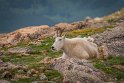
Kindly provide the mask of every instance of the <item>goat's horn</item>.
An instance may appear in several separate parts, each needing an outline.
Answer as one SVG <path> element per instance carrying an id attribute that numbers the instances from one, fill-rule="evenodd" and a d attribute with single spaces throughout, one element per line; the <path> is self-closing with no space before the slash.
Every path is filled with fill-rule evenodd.
<path id="1" fill-rule="evenodd" d="M 56 32 L 55 36 L 58 37 L 60 33 L 60 28 L 57 26 L 55 26 L 55 30 Z"/>
<path id="2" fill-rule="evenodd" d="M 60 30 L 60 36 L 62 36 L 63 31 L 64 33 L 65 28 L 64 28 Z"/>

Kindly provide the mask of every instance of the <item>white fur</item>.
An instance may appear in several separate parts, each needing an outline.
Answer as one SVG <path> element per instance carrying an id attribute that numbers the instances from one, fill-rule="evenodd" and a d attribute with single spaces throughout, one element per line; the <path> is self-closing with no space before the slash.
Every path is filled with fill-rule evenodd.
<path id="1" fill-rule="evenodd" d="M 96 44 L 88 40 L 92 38 L 72 38 L 72 39 L 61 37 L 57 37 L 55 40 L 54 44 L 51 46 L 55 48 L 54 49 L 58 51 L 61 50 L 63 51 L 63 55 L 62 58 L 69 58 L 67 57 L 82 59 L 87 59 L 93 57 L 98 57 L 98 48 Z"/>
<path id="2" fill-rule="evenodd" d="M 85 37 L 83 38 L 90 42 L 94 42 L 94 38 L 92 38 L 89 36 L 87 37 Z"/>

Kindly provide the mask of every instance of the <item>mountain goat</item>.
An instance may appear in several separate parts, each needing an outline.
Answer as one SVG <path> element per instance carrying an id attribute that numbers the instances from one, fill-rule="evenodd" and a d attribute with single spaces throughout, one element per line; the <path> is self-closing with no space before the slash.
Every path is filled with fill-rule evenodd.
<path id="1" fill-rule="evenodd" d="M 61 36 L 61 35 L 63 31 L 64 30 L 59 28 L 56 30 L 57 32 L 54 44 L 52 45 L 52 49 L 55 50 L 60 51 L 58 50 L 62 50 L 63 51 L 63 55 L 62 58 L 73 58 L 84 59 L 88 59 L 94 57 L 99 57 L 98 54 L 99 56 L 98 49 L 98 48 L 96 44 L 90 41 L 89 41 L 85 38 L 71 38 L 73 39 L 66 38 L 63 36 Z"/>

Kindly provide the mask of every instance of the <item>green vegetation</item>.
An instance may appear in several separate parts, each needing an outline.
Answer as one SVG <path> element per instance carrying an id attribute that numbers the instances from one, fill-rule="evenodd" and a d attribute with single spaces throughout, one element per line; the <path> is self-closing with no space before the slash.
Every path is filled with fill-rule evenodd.
<path id="1" fill-rule="evenodd" d="M 69 37 L 75 37 L 79 35 L 83 36 L 81 37 L 88 36 L 95 34 L 104 32 L 106 29 L 110 28 L 110 29 L 114 27 L 112 26 L 104 26 L 106 27 L 96 28 L 88 28 L 82 29 L 71 31 L 66 35 Z"/>
<path id="2" fill-rule="evenodd" d="M 54 70 L 49 70 L 48 68 L 48 64 L 44 64 L 38 63 L 46 57 L 48 57 L 55 58 L 60 56 L 61 52 L 54 52 L 51 50 L 51 46 L 53 42 L 54 42 L 52 37 L 49 37 L 45 39 L 40 43 L 42 44 L 38 46 L 34 45 L 28 45 L 28 43 L 22 43 L 22 42 L 17 45 L 19 47 L 23 47 L 28 46 L 32 48 L 33 50 L 33 51 L 30 55 L 16 54 L 11 54 L 7 53 L 6 55 L 0 57 L 0 59 L 1 59 L 5 62 L 10 62 L 14 64 L 16 64 L 27 65 L 28 67 L 27 71 L 26 69 L 25 72 L 21 72 L 21 74 L 26 74 L 29 70 L 34 69 L 38 71 L 40 72 L 38 73 L 45 73 L 48 78 L 49 81 L 55 78 L 56 78 L 56 82 L 54 79 L 55 82 L 60 83 L 60 79 L 61 77 L 60 73 Z M 14 81 L 11 82 L 13 83 L 32 83 L 30 82 L 35 81 L 39 79 L 39 76 L 32 76 L 29 78 L 22 78 L 18 80 Z M 10 71 L 13 75 L 18 74 L 19 74 L 18 71 L 19 70 L 10 70 Z M 39 68 L 41 67 L 45 68 L 42 70 Z M 0 71 L 1 72 L 0 75 L 4 72 Z M 11 79 L 6 78 L 9 80 Z M 7 47 L 6 50 L 8 49 Z M 4 79 L 3 77 L 2 79 Z"/>
<path id="3" fill-rule="evenodd" d="M 57 72 L 59 71 L 53 70 L 48 70 L 44 72 L 46 73 L 45 74 L 48 78 L 48 80 L 51 80 L 52 78 L 52 80 L 58 82 L 56 83 L 60 83 L 62 79 L 62 75 L 59 73 Z M 53 78 L 54 78 L 55 79 L 53 79 Z"/>
<path id="4" fill-rule="evenodd" d="M 120 80 L 124 78 L 124 70 L 118 69 L 114 66 L 117 65 L 124 65 L 124 57 L 110 57 L 109 59 L 105 60 L 99 60 L 97 59 L 93 60 L 94 64 L 95 67 L 103 71 L 112 77 L 118 79 L 116 80 Z"/>
<path id="5" fill-rule="evenodd" d="M 22 78 L 24 79 L 21 78 L 17 81 L 10 81 L 13 83 L 32 83 L 30 82 L 34 81 L 38 79 L 36 77 L 33 77 L 29 78 Z"/>

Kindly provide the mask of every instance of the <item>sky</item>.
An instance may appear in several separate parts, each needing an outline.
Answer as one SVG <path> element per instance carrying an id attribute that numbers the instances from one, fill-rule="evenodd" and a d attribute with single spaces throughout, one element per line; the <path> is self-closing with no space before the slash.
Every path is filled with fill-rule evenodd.
<path id="1" fill-rule="evenodd" d="M 112 13 L 122 8 L 124 8 L 124 0 L 0 0 L 0 33 L 5 33 L 13 31 L 17 29 L 29 26 L 50 25 L 48 26 L 51 26 L 57 23 L 64 22 L 71 22 L 80 21 L 84 19 L 84 18 L 88 16 L 93 17 L 101 17 Z"/>

